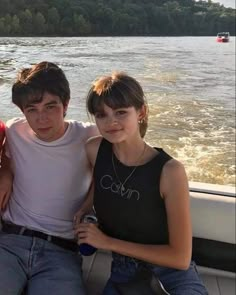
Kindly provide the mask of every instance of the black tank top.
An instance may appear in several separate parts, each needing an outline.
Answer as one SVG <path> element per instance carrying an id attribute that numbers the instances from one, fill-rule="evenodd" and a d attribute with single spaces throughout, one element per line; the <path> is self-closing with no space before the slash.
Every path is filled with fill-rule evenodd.
<path id="1" fill-rule="evenodd" d="M 133 171 L 134 167 L 124 165 L 113 155 L 114 169 L 112 161 L 112 144 L 103 139 L 99 148 L 94 169 L 95 183 L 94 202 L 94 206 L 101 229 L 108 235 L 123 240 L 146 244 L 164 244 L 168 243 L 168 232 L 167 219 L 164 201 L 161 197 L 159 188 L 160 184 L 160 178 L 163 166 L 171 157 L 161 149 L 156 148 L 159 153 L 151 160 L 143 165 L 138 166 L 124 185 L 124 188 L 121 187 L 119 180 L 123 183 L 128 176 Z"/>

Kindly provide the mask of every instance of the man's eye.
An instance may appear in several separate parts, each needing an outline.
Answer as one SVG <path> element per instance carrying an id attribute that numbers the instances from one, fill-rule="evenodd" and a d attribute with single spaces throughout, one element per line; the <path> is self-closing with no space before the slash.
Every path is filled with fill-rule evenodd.
<path id="1" fill-rule="evenodd" d="M 56 107 L 54 106 L 56 105 L 50 105 L 46 107 L 48 108 L 46 109 L 50 110 Z"/>
<path id="2" fill-rule="evenodd" d="M 104 118 L 105 116 L 105 114 L 103 113 L 96 113 L 95 116 L 95 118 Z"/>
<path id="3" fill-rule="evenodd" d="M 36 111 L 36 109 L 27 109 L 27 111 L 26 109 L 27 113 L 32 113 Z"/>

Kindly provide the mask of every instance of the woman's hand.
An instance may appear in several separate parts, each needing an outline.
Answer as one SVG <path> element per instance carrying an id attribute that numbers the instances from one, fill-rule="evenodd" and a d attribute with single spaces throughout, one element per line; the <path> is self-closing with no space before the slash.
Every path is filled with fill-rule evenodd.
<path id="1" fill-rule="evenodd" d="M 105 250 L 109 250 L 109 242 L 110 238 L 101 231 L 96 224 L 90 223 L 80 223 L 75 231 L 75 234 L 78 235 L 79 244 L 86 243 L 96 248 L 102 249 Z"/>

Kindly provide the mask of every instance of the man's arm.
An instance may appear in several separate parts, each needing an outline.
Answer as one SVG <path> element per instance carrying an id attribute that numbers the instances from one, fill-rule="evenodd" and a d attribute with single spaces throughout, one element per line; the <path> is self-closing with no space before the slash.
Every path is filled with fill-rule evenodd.
<path id="1" fill-rule="evenodd" d="M 93 205 L 94 185 L 94 181 L 93 179 L 88 193 L 85 199 L 80 208 L 77 212 L 74 217 L 74 225 L 75 231 L 78 226 L 80 222 L 82 217 L 86 214 L 90 213 L 93 209 Z M 98 152 L 98 148 L 100 144 L 101 140 L 101 136 L 95 136 L 93 137 L 88 139 L 88 140 L 85 147 L 86 147 L 86 151 L 88 160 L 90 164 L 91 170 L 92 172 L 94 167 L 97 153 Z M 93 141 L 94 142 L 96 143 L 94 145 Z M 97 144 L 97 140 L 98 142 L 99 144 Z M 97 130 L 94 131 L 97 132 Z"/>
<path id="2" fill-rule="evenodd" d="M 94 186 L 93 182 L 92 182 L 88 193 L 85 199 L 80 208 L 77 212 L 74 217 L 74 227 L 76 228 L 77 226 L 80 222 L 82 217 L 87 214 L 90 213 L 93 209 L 93 202 Z"/>
<path id="3" fill-rule="evenodd" d="M 11 162 L 9 158 L 7 157 L 5 153 L 5 149 L 3 149 L 2 156 L 1 155 L 0 174 L 0 212 L 4 210 L 6 207 L 8 201 L 11 194 L 12 188 L 13 178 L 13 174 L 11 166 Z"/>

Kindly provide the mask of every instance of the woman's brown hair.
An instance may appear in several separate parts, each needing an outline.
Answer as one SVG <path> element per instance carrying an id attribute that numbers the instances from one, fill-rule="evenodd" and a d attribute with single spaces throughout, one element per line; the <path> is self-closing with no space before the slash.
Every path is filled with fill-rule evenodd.
<path id="1" fill-rule="evenodd" d="M 93 115 L 97 112 L 103 109 L 103 105 L 105 104 L 113 109 L 130 107 L 134 107 L 136 110 L 140 110 L 143 106 L 147 106 L 143 90 L 141 86 L 138 81 L 133 78 L 122 72 L 115 72 L 109 76 L 105 76 L 100 78 L 94 82 L 87 96 L 87 109 L 90 114 Z M 139 123 L 141 137 L 145 136 L 148 124 L 148 110 L 145 116 Z"/>

